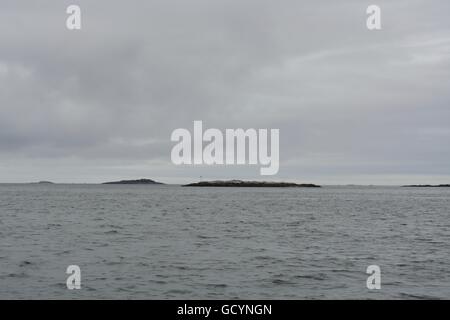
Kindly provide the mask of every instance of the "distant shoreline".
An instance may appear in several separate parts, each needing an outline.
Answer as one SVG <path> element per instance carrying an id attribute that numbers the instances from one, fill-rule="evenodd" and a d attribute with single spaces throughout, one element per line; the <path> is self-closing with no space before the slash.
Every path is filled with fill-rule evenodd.
<path id="1" fill-rule="evenodd" d="M 58 182 L 42 180 L 43 181 L 27 182 L 0 182 L 0 185 L 15 185 L 46 185 L 50 186 L 61 185 L 150 185 L 173 186 L 206 187 L 298 187 L 309 188 L 332 187 L 387 187 L 410 188 L 450 188 L 450 184 L 414 184 L 412 185 L 390 184 L 327 184 L 321 185 L 310 183 L 280 182 L 265 181 L 233 180 L 225 180 L 203 181 L 186 183 L 166 183 L 144 178 L 145 179 L 124 180 L 101 182 Z"/>
<path id="2" fill-rule="evenodd" d="M 450 184 L 443 184 L 435 185 L 431 185 L 425 184 L 427 185 L 405 185 L 401 187 L 405 187 L 420 188 L 445 188 L 450 187 Z"/>

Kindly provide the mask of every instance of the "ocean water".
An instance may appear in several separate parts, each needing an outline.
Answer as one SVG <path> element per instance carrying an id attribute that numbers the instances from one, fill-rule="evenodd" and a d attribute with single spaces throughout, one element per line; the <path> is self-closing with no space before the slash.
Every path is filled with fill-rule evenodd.
<path id="1" fill-rule="evenodd" d="M 255 299 L 405 299 L 450 298 L 450 189 L 438 188 L 361 187 L 326 187 L 319 189 L 245 188 L 189 188 L 177 186 L 73 185 L 5 185 L 0 185 L 0 299 L 7 299 Z M 66 267 L 77 264 L 81 269 L 81 290 L 68 290 L 66 286 Z M 381 269 L 381 290 L 367 290 L 366 267 L 377 264 Z"/>

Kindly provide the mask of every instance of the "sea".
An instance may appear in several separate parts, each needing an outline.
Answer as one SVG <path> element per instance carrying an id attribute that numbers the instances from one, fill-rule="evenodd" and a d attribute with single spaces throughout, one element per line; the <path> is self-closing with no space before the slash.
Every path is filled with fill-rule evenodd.
<path id="1" fill-rule="evenodd" d="M 321 188 L 257 188 L 185 187 L 174 185 L 0 184 L 0 299 L 450 299 L 450 188 L 417 188 L 369 186 L 325 186 Z M 80 289 L 68 290 L 68 267 L 74 265 L 80 268 Z M 370 289 L 367 284 L 371 273 L 367 273 L 368 266 L 378 266 L 380 289 Z"/>

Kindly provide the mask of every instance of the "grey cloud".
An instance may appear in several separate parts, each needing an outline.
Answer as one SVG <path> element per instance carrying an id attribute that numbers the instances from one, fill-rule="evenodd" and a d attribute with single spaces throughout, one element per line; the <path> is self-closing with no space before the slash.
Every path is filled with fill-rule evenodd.
<path id="1" fill-rule="evenodd" d="M 379 177 L 394 176 L 399 182 L 422 176 L 450 176 L 449 168 L 445 161 L 450 155 L 445 145 L 449 137 L 450 27 L 447 17 L 450 7 L 449 1 L 381 1 L 383 30 L 370 33 L 365 27 L 367 2 L 354 0 L 338 1 L 173 1 L 81 1 L 83 30 L 72 33 L 65 28 L 65 9 L 72 1 L 3 1 L 0 5 L 0 181 L 21 181 L 27 178 L 16 172 L 42 172 L 44 180 L 55 179 L 77 181 L 88 176 L 94 181 L 117 176 L 118 164 L 122 175 L 162 177 L 175 181 L 177 177 L 194 178 L 203 173 L 212 177 L 258 177 L 258 168 L 187 168 L 183 171 L 170 163 L 170 133 L 177 127 L 192 128 L 192 120 L 203 120 L 206 127 L 227 128 L 280 128 L 281 150 L 280 178 L 334 182 L 379 181 Z M 66 173 L 55 173 L 55 164 L 66 168 Z"/>

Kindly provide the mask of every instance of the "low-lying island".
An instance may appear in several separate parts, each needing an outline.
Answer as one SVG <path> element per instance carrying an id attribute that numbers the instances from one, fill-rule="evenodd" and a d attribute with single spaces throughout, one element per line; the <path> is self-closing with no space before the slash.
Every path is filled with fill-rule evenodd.
<path id="1" fill-rule="evenodd" d="M 143 185 L 160 185 L 164 183 L 159 182 L 149 179 L 139 179 L 137 180 L 125 180 L 109 182 L 101 183 L 104 184 L 122 184 L 131 185 L 129 184 L 136 185 L 136 184 Z"/>
<path id="2" fill-rule="evenodd" d="M 316 188 L 320 188 L 321 186 L 313 184 L 300 184 L 288 182 L 279 182 L 257 181 L 228 180 L 224 181 L 220 180 L 214 181 L 204 181 L 182 185 L 185 187 L 293 187 Z"/>

